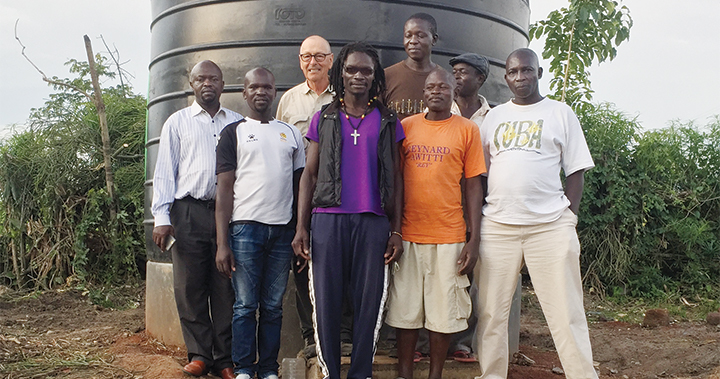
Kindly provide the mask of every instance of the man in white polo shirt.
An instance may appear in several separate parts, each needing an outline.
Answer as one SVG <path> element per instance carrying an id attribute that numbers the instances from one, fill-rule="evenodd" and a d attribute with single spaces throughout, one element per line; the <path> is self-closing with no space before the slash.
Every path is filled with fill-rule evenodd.
<path id="1" fill-rule="evenodd" d="M 293 254 L 291 244 L 294 234 L 293 214 L 299 179 L 305 164 L 305 154 L 301 135 L 298 128 L 272 118 L 271 106 L 276 94 L 274 75 L 262 66 L 246 73 L 243 94 L 250 110 L 247 118 L 227 126 L 221 134 L 217 149 L 217 194 L 216 215 L 218 252 L 216 258 L 218 270 L 232 279 L 235 295 L 233 323 L 232 354 L 236 379 L 269 379 L 278 379 L 278 357 L 282 319 L 282 300 L 286 287 Z M 261 311 L 256 319 L 258 307 Z"/>

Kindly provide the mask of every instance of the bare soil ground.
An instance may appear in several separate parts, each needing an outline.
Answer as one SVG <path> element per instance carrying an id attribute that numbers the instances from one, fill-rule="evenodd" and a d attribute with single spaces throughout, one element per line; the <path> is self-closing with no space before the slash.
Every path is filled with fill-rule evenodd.
<path id="1" fill-rule="evenodd" d="M 185 360 L 185 352 L 182 348 L 165 346 L 144 334 L 144 317 L 143 288 L 128 287 L 123 295 L 135 302 L 135 306 L 125 310 L 115 310 L 93 305 L 86 294 L 78 290 L 54 291 L 24 295 L 12 293 L 0 295 L 0 378 L 10 379 L 29 378 L 189 378 L 179 371 Z M 601 378 L 697 378 L 720 379 L 720 329 L 700 322 L 678 322 L 666 327 L 647 329 L 638 325 L 612 321 L 592 321 L 590 327 L 595 359 Z M 551 372 L 560 364 L 541 312 L 533 296 L 525 296 L 521 326 L 521 352 L 536 362 L 530 366 L 511 365 L 509 379 L 561 379 L 564 375 Z"/>

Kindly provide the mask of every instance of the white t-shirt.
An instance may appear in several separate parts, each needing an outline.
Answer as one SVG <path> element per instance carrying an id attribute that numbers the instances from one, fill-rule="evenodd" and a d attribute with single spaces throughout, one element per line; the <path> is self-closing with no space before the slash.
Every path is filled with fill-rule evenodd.
<path id="1" fill-rule="evenodd" d="M 272 225 L 284 225 L 292 220 L 293 190 L 293 173 L 305 166 L 305 153 L 301 134 L 297 128 L 281 121 L 273 120 L 265 124 L 253 119 L 245 118 L 245 120 L 228 125 L 222 132 L 217 148 L 217 173 L 235 171 L 235 176 L 232 221 L 252 221 Z"/>
<path id="2" fill-rule="evenodd" d="M 532 105 L 517 105 L 510 101 L 491 110 L 480 127 L 488 173 L 488 190 L 487 203 L 483 208 L 483 215 L 494 222 L 516 225 L 533 225 L 555 221 L 560 218 L 563 212 L 570 204 L 564 193 L 560 176 L 561 167 L 567 176 L 578 171 L 593 168 L 594 164 L 577 117 L 569 106 L 551 99 L 546 98 Z"/>

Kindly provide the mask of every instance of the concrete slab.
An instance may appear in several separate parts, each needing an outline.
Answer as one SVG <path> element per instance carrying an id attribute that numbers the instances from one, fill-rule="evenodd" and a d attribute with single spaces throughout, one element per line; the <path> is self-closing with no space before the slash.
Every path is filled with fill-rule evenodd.
<path id="1" fill-rule="evenodd" d="M 443 379 L 464 379 L 473 378 L 480 373 L 479 363 L 462 363 L 452 360 L 447 360 L 444 365 L 443 374 Z M 398 375 L 397 370 L 397 359 L 382 355 L 376 355 L 373 365 L 373 379 L 396 379 Z M 317 362 L 317 358 L 311 358 L 308 362 L 308 370 L 306 376 L 307 379 L 322 379 L 323 377 Z M 429 366 L 429 361 L 422 361 L 414 365 L 414 377 L 421 378 L 427 377 Z M 350 363 L 350 357 L 342 357 L 341 361 L 342 365 L 341 373 L 341 377 L 346 377 Z"/>
<path id="2" fill-rule="evenodd" d="M 181 329 L 174 296 L 173 281 L 173 271 L 171 263 L 148 261 L 146 267 L 146 307 L 145 311 L 146 327 L 147 333 L 161 341 L 166 345 L 179 346 L 184 346 L 184 342 Z"/>
<path id="3" fill-rule="evenodd" d="M 304 347 L 304 342 L 302 337 L 300 323 L 296 306 L 296 289 L 294 276 L 291 272 L 288 281 L 287 288 L 283 300 L 283 318 L 281 336 L 281 344 L 278 359 L 279 363 L 284 358 L 295 358 L 300 350 Z"/>
<path id="4" fill-rule="evenodd" d="M 185 346 L 180 325 L 174 296 L 173 281 L 173 268 L 171 263 L 148 261 L 146 268 L 147 275 L 146 280 L 146 329 L 148 334 L 168 345 L 177 346 Z M 292 273 L 283 300 L 283 322 L 281 338 L 281 347 L 278 359 L 279 363 L 284 358 L 294 358 L 304 345 L 300 330 L 300 324 L 295 305 L 295 285 Z"/>

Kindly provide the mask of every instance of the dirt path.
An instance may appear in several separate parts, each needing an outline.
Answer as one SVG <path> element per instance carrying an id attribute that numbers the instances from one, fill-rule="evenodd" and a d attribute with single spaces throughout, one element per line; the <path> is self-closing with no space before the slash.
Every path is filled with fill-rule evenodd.
<path id="1" fill-rule="evenodd" d="M 143 288 L 129 288 L 125 295 L 137 302 L 134 308 L 120 311 L 102 308 L 91 303 L 87 295 L 75 290 L 48 292 L 20 298 L 17 294 L 0 296 L 0 378 L 8 379 L 31 378 L 189 378 L 179 371 L 185 358 L 184 349 L 164 346 L 144 333 Z M 593 322 L 590 326 L 595 359 L 601 378 L 695 378 L 720 379 L 720 328 L 700 323 L 681 322 L 667 327 L 651 329 L 620 322 Z M 561 367 L 548 330 L 535 303 L 531 301 L 523 304 L 521 335 L 521 352 L 536 362 L 531 366 L 511 365 L 509 379 L 560 379 L 565 376 L 551 372 L 554 367 Z"/>

